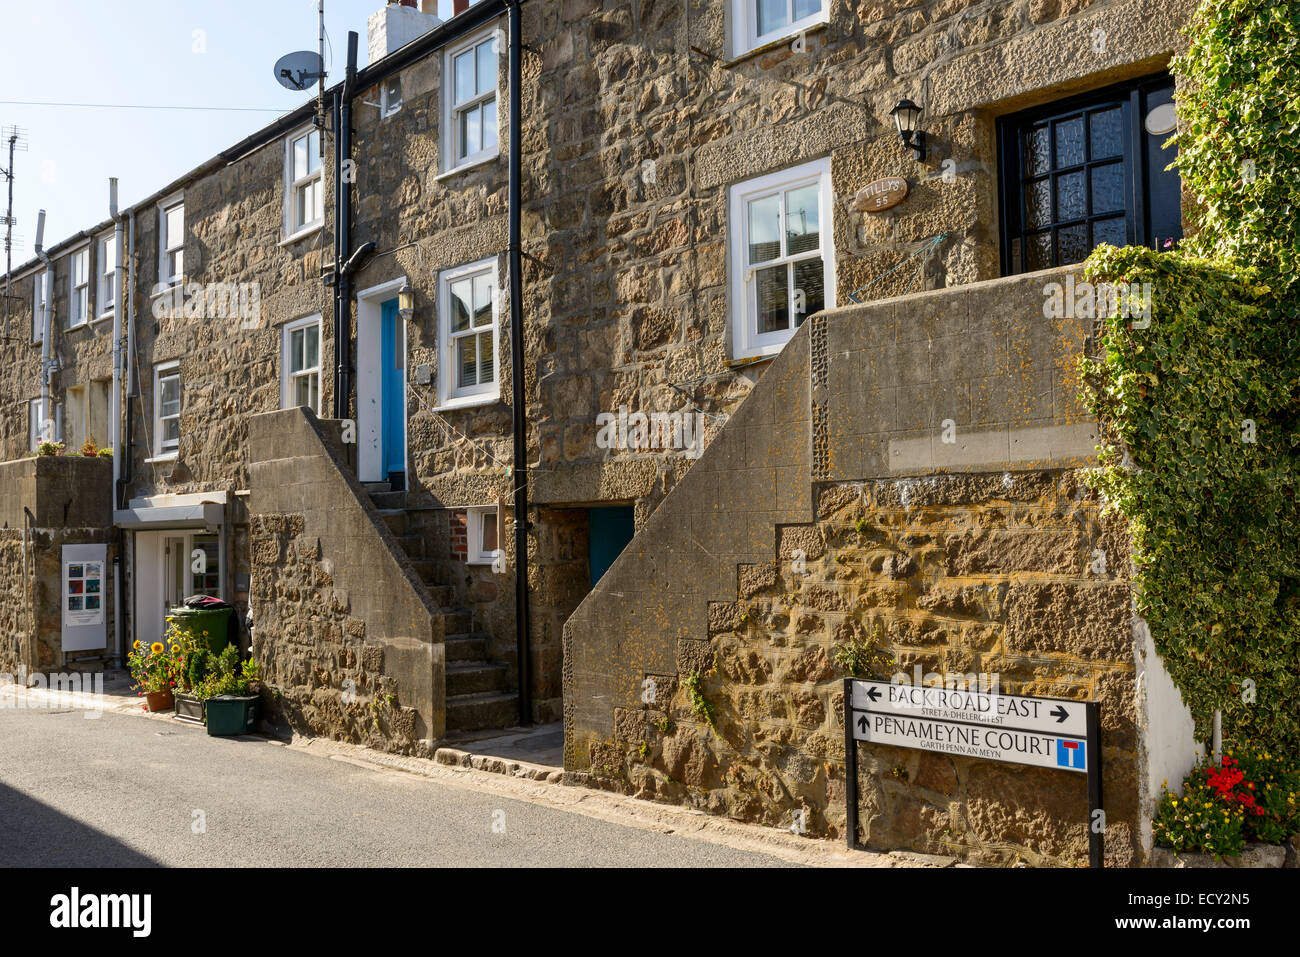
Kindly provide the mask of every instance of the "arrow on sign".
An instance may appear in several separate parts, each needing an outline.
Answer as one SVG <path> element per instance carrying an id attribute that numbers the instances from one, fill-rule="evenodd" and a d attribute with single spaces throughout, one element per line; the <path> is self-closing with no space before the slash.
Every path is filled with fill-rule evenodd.
<path id="1" fill-rule="evenodd" d="M 1061 706 L 1059 705 L 1048 713 L 1057 719 L 1057 723 L 1063 722 L 1069 717 L 1069 713 Z"/>
<path id="2" fill-rule="evenodd" d="M 861 715 L 858 720 L 857 723 L 861 732 L 866 733 L 868 724 L 868 720 L 865 715 Z"/>
<path id="3" fill-rule="evenodd" d="M 873 703 L 881 697 L 879 690 L 875 687 L 871 685 L 865 693 L 866 695 Z"/>

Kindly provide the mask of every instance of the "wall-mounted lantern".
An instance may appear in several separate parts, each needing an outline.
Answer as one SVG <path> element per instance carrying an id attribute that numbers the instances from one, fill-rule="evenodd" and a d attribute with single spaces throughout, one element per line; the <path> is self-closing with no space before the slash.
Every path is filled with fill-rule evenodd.
<path id="1" fill-rule="evenodd" d="M 914 150 L 918 161 L 924 161 L 926 153 L 925 133 L 918 128 L 922 108 L 915 104 L 909 99 L 903 98 L 890 112 L 894 119 L 899 136 L 903 143 Z"/>
<path id="2" fill-rule="evenodd" d="M 408 279 L 404 278 L 402 285 L 398 292 L 398 312 L 403 321 L 408 323 L 412 320 L 414 311 L 414 294 L 413 289 Z"/>

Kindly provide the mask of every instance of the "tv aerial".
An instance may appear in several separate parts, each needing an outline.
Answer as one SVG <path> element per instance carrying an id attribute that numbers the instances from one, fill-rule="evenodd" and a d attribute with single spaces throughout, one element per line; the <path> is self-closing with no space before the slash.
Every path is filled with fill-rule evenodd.
<path id="1" fill-rule="evenodd" d="M 324 20 L 324 0 L 318 0 L 319 52 L 302 51 L 285 54 L 274 64 L 273 73 L 277 82 L 285 88 L 295 92 L 307 90 L 313 83 L 317 84 L 317 113 L 314 124 L 321 130 L 325 128 L 324 109 L 324 80 L 327 75 L 324 66 L 325 44 L 326 40 Z M 322 158 L 324 155 L 324 138 L 322 135 L 320 147 Z"/>

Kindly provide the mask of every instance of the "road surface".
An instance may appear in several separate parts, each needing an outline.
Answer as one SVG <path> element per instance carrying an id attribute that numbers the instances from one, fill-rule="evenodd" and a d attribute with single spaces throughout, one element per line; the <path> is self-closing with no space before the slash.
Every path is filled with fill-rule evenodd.
<path id="1" fill-rule="evenodd" d="M 659 833 L 477 789 L 471 785 L 324 757 L 259 737 L 213 738 L 202 727 L 109 712 L 92 721 L 81 710 L 52 710 L 0 709 L 0 866 L 441 866 L 625 866 L 748 867 L 787 866 L 777 857 L 675 833 Z"/>

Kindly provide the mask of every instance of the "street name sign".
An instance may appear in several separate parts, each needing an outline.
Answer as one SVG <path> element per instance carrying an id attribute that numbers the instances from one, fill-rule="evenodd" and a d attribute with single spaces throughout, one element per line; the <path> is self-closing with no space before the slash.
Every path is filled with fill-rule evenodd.
<path id="1" fill-rule="evenodd" d="M 850 848 L 857 848 L 857 743 L 902 747 L 955 756 L 1006 762 L 1078 773 L 1087 776 L 1089 815 L 1088 824 L 1091 866 L 1102 867 L 1104 858 L 1101 803 L 1102 796 L 1100 706 L 1096 703 L 846 678 L 844 684 L 847 808 L 846 830 Z"/>
<path id="2" fill-rule="evenodd" d="M 915 686 L 875 681 L 852 680 L 853 733 L 856 740 L 1086 773 L 1091 756 L 1088 747 L 1085 703 L 938 687 Z"/>

